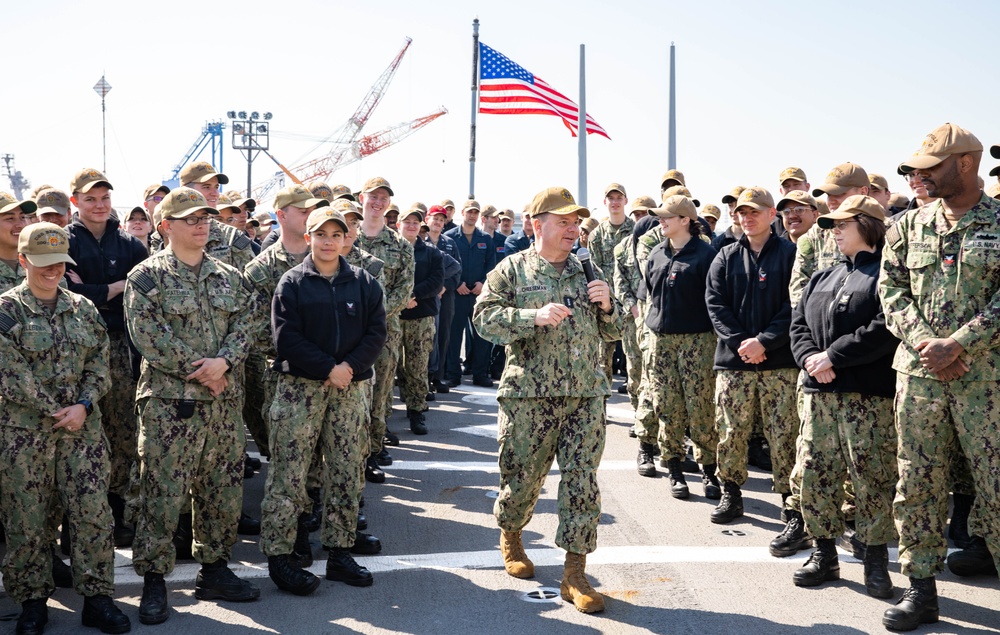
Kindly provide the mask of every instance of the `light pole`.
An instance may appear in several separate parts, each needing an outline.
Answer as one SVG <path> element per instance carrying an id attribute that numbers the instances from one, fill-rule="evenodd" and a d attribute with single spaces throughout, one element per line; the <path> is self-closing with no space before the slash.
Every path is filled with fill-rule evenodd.
<path id="1" fill-rule="evenodd" d="M 232 120 L 232 147 L 242 152 L 247 160 L 247 184 L 246 195 L 250 196 L 252 185 L 252 163 L 261 150 L 269 150 L 269 135 L 270 127 L 269 122 L 272 117 L 272 113 L 268 112 L 263 113 L 263 122 L 259 112 L 253 111 L 248 114 L 247 111 L 227 111 L 227 117 Z"/>
<path id="2" fill-rule="evenodd" d="M 103 157 L 103 172 L 106 172 L 106 111 L 105 102 L 107 94 L 111 91 L 111 86 L 106 80 L 103 74 L 101 78 L 93 88 L 96 93 L 101 96 L 102 110 L 102 135 Z"/>

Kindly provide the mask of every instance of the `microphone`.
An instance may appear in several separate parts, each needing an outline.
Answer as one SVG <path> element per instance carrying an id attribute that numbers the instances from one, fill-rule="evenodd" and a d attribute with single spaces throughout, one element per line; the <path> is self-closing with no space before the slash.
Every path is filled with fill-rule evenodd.
<path id="1" fill-rule="evenodd" d="M 580 261 L 588 283 L 594 281 L 596 278 L 591 260 L 590 254 L 588 248 L 581 247 L 577 252 L 577 257 Z"/>

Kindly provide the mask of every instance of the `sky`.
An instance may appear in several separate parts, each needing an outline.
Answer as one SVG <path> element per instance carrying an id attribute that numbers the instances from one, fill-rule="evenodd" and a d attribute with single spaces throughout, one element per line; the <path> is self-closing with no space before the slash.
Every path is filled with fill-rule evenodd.
<path id="1" fill-rule="evenodd" d="M 365 134 L 445 108 L 450 112 L 396 145 L 333 174 L 326 180 L 358 188 L 370 176 L 388 178 L 399 206 L 468 198 L 473 18 L 480 19 L 480 39 L 575 100 L 579 96 L 579 45 L 586 45 L 587 111 L 608 131 L 611 141 L 592 134 L 588 140 L 588 180 L 583 193 L 578 183 L 577 142 L 557 117 L 478 115 L 475 196 L 480 203 L 520 211 L 536 193 L 550 186 L 564 186 L 602 215 L 604 186 L 613 181 L 626 185 L 628 196 L 657 195 L 661 175 L 670 167 L 681 169 L 696 199 L 717 205 L 733 185 L 761 185 L 776 194 L 782 168 L 800 166 L 816 186 L 834 166 L 849 160 L 888 177 L 891 189 L 910 194 L 894 168 L 917 149 L 925 134 L 950 121 L 972 131 L 987 147 L 1000 142 L 999 93 L 993 67 L 1000 2 L 853 1 L 830 2 L 581 0 L 577 2 L 445 0 L 429 2 L 311 0 L 153 3 L 95 0 L 89 3 L 40 0 L 7 5 L 5 42 L 7 79 L 1 86 L 0 153 L 14 155 L 17 169 L 35 186 L 47 183 L 65 189 L 77 169 L 103 166 L 101 100 L 92 87 L 104 75 L 112 88 L 106 99 L 107 176 L 115 186 L 113 203 L 122 209 L 139 203 L 144 187 L 168 177 L 209 120 L 226 120 L 227 110 L 273 112 L 270 152 L 289 168 L 332 151 L 318 142 L 341 128 L 409 36 L 414 40 L 383 100 L 364 129 Z M 677 165 L 667 166 L 669 43 L 676 43 Z M 239 190 L 246 187 L 247 163 L 225 130 L 221 167 Z M 264 155 L 252 164 L 255 185 L 278 169 Z M 986 153 L 980 172 L 984 179 L 997 162 Z"/>

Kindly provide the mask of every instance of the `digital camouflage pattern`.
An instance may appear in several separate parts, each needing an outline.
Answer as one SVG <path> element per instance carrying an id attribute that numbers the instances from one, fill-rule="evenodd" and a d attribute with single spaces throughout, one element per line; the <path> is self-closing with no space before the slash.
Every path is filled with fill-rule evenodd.
<path id="1" fill-rule="evenodd" d="M 717 340 L 713 332 L 691 334 L 669 334 L 649 333 L 648 372 L 636 413 L 637 431 L 641 443 L 658 444 L 663 458 L 682 458 L 686 455 L 685 429 L 689 427 L 691 440 L 694 444 L 696 462 L 703 464 L 715 464 L 719 437 L 715 427 L 715 407 L 713 401 L 715 378 L 712 368 Z"/>
<path id="2" fill-rule="evenodd" d="M 281 374 L 272 408 L 271 446 L 273 450 L 262 502 L 261 550 L 267 555 L 292 554 L 299 515 L 311 509 L 312 503 L 307 494 L 307 478 L 314 453 L 323 456 L 326 468 L 323 472 L 324 516 L 321 541 L 325 547 L 345 548 L 354 545 L 360 498 L 364 484 L 364 460 L 368 453 L 366 425 L 370 407 L 368 381 L 353 382 L 345 389 L 324 386 L 323 382 Z"/>
<path id="3" fill-rule="evenodd" d="M 130 475 L 138 459 L 137 446 L 137 422 L 135 414 L 135 382 L 133 378 L 127 335 L 123 332 L 109 332 L 110 381 L 111 387 L 100 402 L 102 414 L 101 422 L 106 436 L 111 467 L 108 486 L 109 492 L 124 498 L 131 495 Z"/>
<path id="4" fill-rule="evenodd" d="M 793 265 L 789 286 L 789 293 L 791 305 L 793 309 L 797 306 L 806 287 L 813 273 L 836 264 L 841 255 L 836 244 L 834 232 L 822 230 L 817 223 L 796 241 L 796 255 Z"/>
<path id="5" fill-rule="evenodd" d="M 6 263 L 0 261 L 0 293 L 7 291 L 16 286 L 23 280 L 26 275 L 25 270 L 18 265 L 13 271 Z"/>
<path id="6" fill-rule="evenodd" d="M 5 360 L 0 372 L 0 519 L 6 528 L 7 548 L 3 566 L 4 588 L 15 602 L 46 598 L 55 590 L 51 568 L 52 539 L 48 518 L 54 506 L 66 510 L 73 535 L 72 560 L 75 590 L 83 595 L 114 594 L 112 527 L 113 521 L 107 499 L 109 466 L 106 442 L 101 427 L 99 401 L 109 388 L 108 335 L 103 321 L 93 304 L 84 297 L 60 288 L 54 315 L 40 305 L 24 283 L 0 295 L 0 359 Z M 51 414 L 81 399 L 91 400 L 95 407 L 79 431 L 53 430 Z"/>
<path id="7" fill-rule="evenodd" d="M 616 261 L 614 254 L 615 248 L 620 244 L 631 242 L 631 236 L 635 223 L 633 219 L 626 216 L 622 224 L 615 226 L 607 219 L 601 221 L 588 238 L 588 249 L 591 255 L 591 262 L 596 267 L 612 275 Z M 616 349 L 616 342 L 604 342 L 602 349 L 603 367 L 610 381 L 612 378 L 612 366 L 614 353 Z M 623 336 L 623 343 L 628 334 L 626 325 L 626 332 Z M 609 279 L 610 285 L 614 279 Z M 615 289 L 612 283 L 612 293 Z"/>
<path id="8" fill-rule="evenodd" d="M 370 274 L 382 285 L 384 291 L 383 274 L 385 266 L 383 261 L 369 253 L 361 249 L 356 244 L 353 245 L 348 254 L 344 256 L 348 263 L 364 270 Z"/>
<path id="9" fill-rule="evenodd" d="M 631 247 L 631 239 L 620 243 L 614 248 L 613 291 L 618 301 L 622 304 L 625 328 L 622 341 L 626 358 L 627 374 L 627 387 L 633 409 L 638 407 L 643 375 L 643 356 L 641 347 L 644 325 L 641 321 L 641 316 L 633 318 L 631 311 L 633 306 L 637 306 L 636 289 L 642 278 L 630 257 Z"/>
<path id="10" fill-rule="evenodd" d="M 560 471 L 558 498 L 559 521 L 555 541 L 557 546 L 571 553 L 585 554 L 593 552 L 597 544 L 597 529 L 601 508 L 597 471 L 605 445 L 605 398 L 600 396 L 586 397 L 520 398 L 499 397 L 498 426 L 500 489 L 494 510 L 499 527 L 506 531 L 519 531 L 530 521 L 542 487 L 555 459 Z"/>
<path id="11" fill-rule="evenodd" d="M 716 425 L 719 434 L 718 455 L 718 478 L 741 485 L 747 480 L 747 458 L 748 444 L 754 419 L 758 416 L 764 423 L 764 433 L 771 449 L 772 471 L 774 491 L 784 494 L 790 491 L 789 476 L 795 461 L 795 440 L 800 428 L 795 405 L 795 391 L 798 369 L 775 369 L 760 371 L 742 371 L 722 370 L 716 371 L 715 395 Z"/>
<path id="12" fill-rule="evenodd" d="M 251 246 L 252 240 L 242 232 L 231 226 L 213 219 L 209 224 L 209 237 L 204 250 L 206 254 L 242 272 L 254 257 L 254 253 Z"/>
<path id="13" fill-rule="evenodd" d="M 434 315 L 410 320 L 401 320 L 402 328 L 402 343 L 403 353 L 400 367 L 401 373 L 400 394 L 408 410 L 423 411 L 426 407 L 426 397 L 428 390 L 428 360 L 434 344 Z"/>
<path id="14" fill-rule="evenodd" d="M 801 511 L 809 534 L 816 538 L 838 538 L 844 531 L 844 473 L 849 473 L 854 488 L 856 509 L 854 518 L 857 537 L 865 544 L 880 545 L 896 540 L 892 514 L 892 502 L 897 475 L 896 447 L 897 443 L 891 399 L 854 393 L 819 393 L 804 393 L 803 414 L 796 469 L 801 469 Z"/>

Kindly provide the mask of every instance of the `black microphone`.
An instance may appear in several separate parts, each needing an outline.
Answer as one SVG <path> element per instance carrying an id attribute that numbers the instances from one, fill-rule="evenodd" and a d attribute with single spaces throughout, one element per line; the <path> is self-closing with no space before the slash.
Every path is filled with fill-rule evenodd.
<path id="1" fill-rule="evenodd" d="M 581 247 L 577 252 L 577 257 L 580 261 L 588 283 L 594 281 L 596 278 L 588 248 Z"/>

